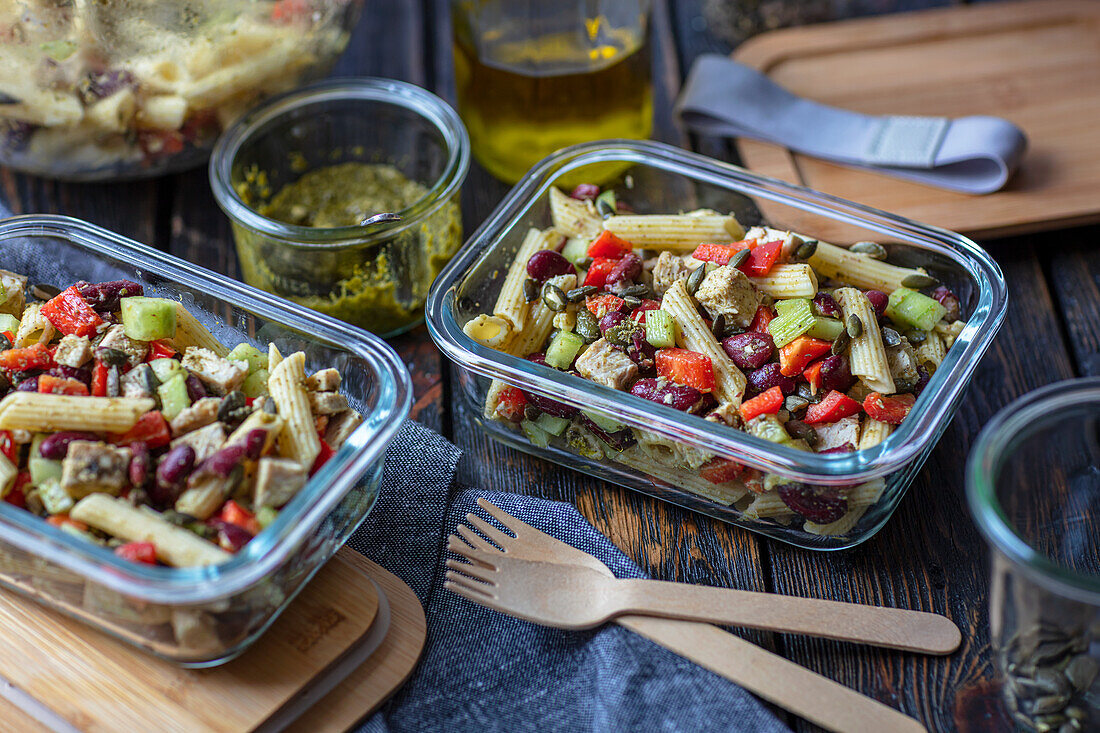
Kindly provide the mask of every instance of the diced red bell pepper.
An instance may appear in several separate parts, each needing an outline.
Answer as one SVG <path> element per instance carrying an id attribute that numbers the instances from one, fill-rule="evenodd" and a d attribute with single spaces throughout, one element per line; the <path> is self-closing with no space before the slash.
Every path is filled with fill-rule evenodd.
<path id="1" fill-rule="evenodd" d="M 691 255 L 695 259 L 707 262 L 712 262 L 721 265 L 726 265 L 737 251 L 744 249 L 751 249 L 754 243 L 748 240 L 728 244 L 710 243 L 701 243 Z"/>
<path id="2" fill-rule="evenodd" d="M 320 440 L 321 449 L 309 473 L 310 476 L 314 475 L 335 453 L 334 449 L 323 439 Z"/>
<path id="3" fill-rule="evenodd" d="M 779 352 L 780 369 L 782 376 L 793 377 L 802 373 L 811 362 L 829 353 L 832 347 L 832 342 L 802 335 L 782 347 Z"/>
<path id="4" fill-rule="evenodd" d="M 782 240 L 777 240 L 757 245 L 752 248 L 749 256 L 739 268 L 747 275 L 751 277 L 761 277 L 767 275 L 777 261 L 782 249 Z"/>
<path id="5" fill-rule="evenodd" d="M 12 465 L 18 465 L 18 447 L 15 443 L 12 434 L 9 430 L 0 430 L 0 452 L 14 464 Z"/>
<path id="6" fill-rule="evenodd" d="M 43 305 L 40 312 L 57 330 L 63 334 L 89 337 L 96 334 L 99 326 L 105 322 L 84 299 L 74 284 Z"/>
<path id="7" fill-rule="evenodd" d="M 657 350 L 656 355 L 656 368 L 659 376 L 665 377 L 679 384 L 693 387 L 701 392 L 712 392 L 716 384 L 711 357 L 701 353 L 679 348 L 667 348 Z"/>
<path id="8" fill-rule="evenodd" d="M 607 279 L 611 272 L 617 264 L 617 260 L 611 258 L 599 257 L 594 259 L 587 272 L 583 285 L 588 286 L 594 286 L 598 288 L 602 288 L 606 285 Z"/>
<path id="9" fill-rule="evenodd" d="M 218 517 L 224 521 L 240 527 L 244 529 L 254 536 L 260 532 L 261 528 L 254 515 L 243 508 L 233 499 L 226 501 L 218 515 Z"/>
<path id="10" fill-rule="evenodd" d="M 51 350 L 42 344 L 34 344 L 30 346 L 0 351 L 0 367 L 12 371 L 25 371 L 35 369 L 45 370 L 55 366 Z"/>
<path id="11" fill-rule="evenodd" d="M 915 402 L 915 397 L 911 394 L 901 394 L 886 396 L 879 393 L 871 393 L 864 400 L 863 407 L 869 417 L 884 423 L 895 425 L 900 424 L 908 414 Z"/>
<path id="12" fill-rule="evenodd" d="M 816 394 L 821 386 L 821 369 L 825 359 L 821 359 L 811 365 L 803 371 L 803 375 L 810 387 L 812 394 Z"/>
<path id="13" fill-rule="evenodd" d="M 641 304 L 631 312 L 630 317 L 635 321 L 639 323 L 645 324 L 646 320 L 646 313 L 651 310 L 658 310 L 661 306 L 661 302 L 650 299 L 645 299 Z"/>
<path id="14" fill-rule="evenodd" d="M 148 362 L 162 358 L 172 358 L 178 353 L 174 347 L 165 339 L 160 339 L 149 342 L 148 352 L 145 361 Z"/>
<path id="15" fill-rule="evenodd" d="M 38 392 L 46 394 L 74 395 L 87 396 L 89 393 L 88 387 L 83 383 L 78 380 L 69 378 L 61 378 L 46 374 L 41 374 L 38 379 Z"/>
<path id="16" fill-rule="evenodd" d="M 308 17 L 313 12 L 309 0 L 277 0 L 271 10 L 271 18 L 278 24 L 289 24 Z"/>
<path id="17" fill-rule="evenodd" d="M 609 293 L 604 293 L 597 295 L 591 296 L 586 299 L 586 307 L 596 318 L 601 318 L 608 313 L 620 310 L 624 302 L 622 298 Z"/>
<path id="18" fill-rule="evenodd" d="M 168 422 L 160 411 L 155 410 L 144 414 L 129 431 L 123 434 L 111 436 L 113 443 L 124 446 L 137 442 L 145 442 L 150 450 L 166 446 L 171 440 L 171 432 Z"/>
<path id="19" fill-rule="evenodd" d="M 25 508 L 26 488 L 31 482 L 31 477 L 29 471 L 20 471 L 17 474 L 12 487 L 3 498 L 3 500 L 19 508 Z"/>
<path id="20" fill-rule="evenodd" d="M 15 334 L 11 331 L 4 331 L 3 334 L 7 339 L 9 343 L 14 344 L 15 338 Z"/>
<path id="21" fill-rule="evenodd" d="M 68 525 L 85 532 L 89 528 L 86 523 L 76 520 L 71 519 L 67 514 L 57 514 L 46 517 L 46 522 L 58 528 Z"/>
<path id="22" fill-rule="evenodd" d="M 107 381 L 109 368 L 105 363 L 97 361 L 93 367 L 91 387 L 92 396 L 103 397 L 107 396 Z"/>
<path id="23" fill-rule="evenodd" d="M 715 457 L 700 468 L 700 476 L 711 483 L 720 484 L 735 480 L 741 476 L 746 469 L 743 465 L 735 461 L 719 457 Z"/>
<path id="24" fill-rule="evenodd" d="M 762 414 L 775 414 L 780 410 L 784 402 L 784 396 L 781 389 L 778 385 L 769 389 L 757 396 L 742 403 L 740 410 L 743 419 L 747 422 Z"/>
<path id="25" fill-rule="evenodd" d="M 808 424 L 825 423 L 830 423 L 859 413 L 861 409 L 860 403 L 836 390 L 830 390 L 820 402 L 810 405 L 803 420 Z"/>
<path id="26" fill-rule="evenodd" d="M 621 258 L 633 250 L 632 244 L 609 231 L 605 230 L 588 246 L 587 255 L 594 258 Z"/>
<path id="27" fill-rule="evenodd" d="M 157 565 L 156 550 L 154 544 L 150 542 L 129 542 L 115 548 L 115 554 L 120 557 L 133 562 L 152 565 Z"/>
<path id="28" fill-rule="evenodd" d="M 513 386 L 507 386 L 499 393 L 496 411 L 503 418 L 511 422 L 520 422 L 523 418 L 527 400 L 522 390 Z"/>
<path id="29" fill-rule="evenodd" d="M 759 306 L 753 320 L 750 325 L 748 330 L 752 332 L 763 333 L 768 333 L 768 325 L 776 316 L 774 309 L 768 306 Z"/>

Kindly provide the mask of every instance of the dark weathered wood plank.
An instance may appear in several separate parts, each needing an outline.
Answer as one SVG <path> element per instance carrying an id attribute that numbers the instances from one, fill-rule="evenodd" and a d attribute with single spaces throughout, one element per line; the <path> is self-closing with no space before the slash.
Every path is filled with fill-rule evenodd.
<path id="1" fill-rule="evenodd" d="M 1056 308 L 1064 323 L 1074 356 L 1077 376 L 1100 376 L 1100 282 L 1100 253 L 1095 244 L 1100 233 L 1100 228 L 1089 227 L 1051 235 L 1043 240 L 1051 242 L 1049 272 L 1056 302 Z"/>
<path id="2" fill-rule="evenodd" d="M 363 12 L 346 53 L 335 66 L 334 74 L 345 76 L 380 76 L 424 84 L 426 78 L 423 36 L 424 18 L 417 3 L 395 3 L 370 0 L 364 4 Z M 228 221 L 218 208 L 210 191 L 205 170 L 199 170 L 174 178 L 171 210 L 171 229 L 170 252 L 236 278 L 241 278 Z M 413 378 L 415 391 L 412 417 L 436 430 L 443 428 L 443 389 L 440 354 L 433 347 L 425 329 L 421 327 L 390 341 L 408 367 Z"/>

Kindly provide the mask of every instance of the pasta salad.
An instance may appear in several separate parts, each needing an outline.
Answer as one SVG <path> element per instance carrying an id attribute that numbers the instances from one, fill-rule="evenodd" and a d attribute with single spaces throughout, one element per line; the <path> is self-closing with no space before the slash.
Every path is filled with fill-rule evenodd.
<path id="1" fill-rule="evenodd" d="M 888 264 L 886 248 L 862 241 L 847 248 L 759 225 L 746 231 L 733 216 L 706 209 L 672 215 L 635 213 L 611 191 L 584 183 L 569 194 L 550 189 L 551 228 L 529 230 L 507 272 L 493 310 L 465 323 L 465 334 L 488 346 L 798 450 L 831 453 L 858 451 L 879 444 L 900 424 L 964 327 L 958 296 L 922 270 Z M 489 390 L 483 416 L 515 426 L 536 446 L 555 444 L 590 459 L 617 461 L 674 486 L 739 509 L 744 519 L 800 523 L 808 533 L 845 535 L 885 489 L 882 478 L 849 487 L 818 487 L 784 479 L 619 421 L 615 416 L 582 410 L 495 380 Z"/>
<path id="2" fill-rule="evenodd" d="M 35 284 L 27 301 L 27 277 L 0 269 L 0 394 L 0 497 L 72 535 L 112 549 L 119 556 L 135 562 L 178 566 L 222 564 L 267 526 L 363 420 L 339 391 L 342 375 L 331 367 L 306 376 L 304 351 L 283 357 L 273 343 L 265 353 L 246 342 L 228 350 L 178 301 L 145 296 L 140 284 L 124 280 L 98 283 L 78 282 L 63 290 Z"/>

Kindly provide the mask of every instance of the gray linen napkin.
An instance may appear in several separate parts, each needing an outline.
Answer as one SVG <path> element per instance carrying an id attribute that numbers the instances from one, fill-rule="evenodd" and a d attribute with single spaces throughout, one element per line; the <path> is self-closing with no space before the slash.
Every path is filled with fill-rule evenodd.
<path id="1" fill-rule="evenodd" d="M 475 504 L 481 496 L 534 526 L 596 556 L 621 577 L 644 577 L 640 569 L 598 532 L 571 505 L 512 494 L 455 488 L 453 504 L 449 499 L 460 450 L 435 433 L 411 421 L 406 423 L 391 447 L 378 504 L 348 544 L 403 579 L 417 594 L 426 608 L 428 638 L 419 666 L 401 691 L 359 729 L 373 733 L 388 731 L 604 731 L 608 730 L 783 731 L 788 729 L 745 690 L 612 623 L 594 631 L 572 632 L 546 628 L 491 611 L 442 589 L 443 540 L 470 511 L 488 518 Z"/>
<path id="2" fill-rule="evenodd" d="M 690 72 L 675 108 L 686 126 L 701 134 L 753 138 L 782 145 L 799 153 L 963 193 L 978 194 L 991 193 L 1003 187 L 1022 158 L 1028 142 L 1022 130 L 1007 120 L 986 115 L 955 118 L 920 116 L 871 116 L 820 104 L 794 95 L 754 69 L 715 53 L 699 56 Z"/>

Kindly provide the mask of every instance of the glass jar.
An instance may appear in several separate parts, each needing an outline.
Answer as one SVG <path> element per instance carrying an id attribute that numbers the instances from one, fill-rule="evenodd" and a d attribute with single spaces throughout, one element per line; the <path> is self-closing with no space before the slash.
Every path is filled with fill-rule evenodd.
<path id="1" fill-rule="evenodd" d="M 535 163 L 554 151 L 572 144 L 607 138 L 644 139 L 651 135 L 653 103 L 648 25 L 650 0 L 589 0 L 581 2 L 534 0 L 454 0 L 452 6 L 455 70 L 460 115 L 469 129 L 474 157 L 495 176 L 509 183 L 517 182 Z"/>
<path id="2" fill-rule="evenodd" d="M 205 160 L 219 133 L 260 98 L 285 91 L 326 74 L 348 43 L 363 0 L 113 0 L 109 2 L 20 2 L 0 15 L 0 164 L 37 175 L 74 180 L 98 180 L 149 177 L 197 165 Z"/>
<path id="3" fill-rule="evenodd" d="M 1003 682 L 1003 698 L 1014 721 L 1027 730 L 1066 732 L 1096 730 L 1100 724 L 1100 456 L 1100 378 L 1059 382 L 1027 395 L 1000 412 L 986 425 L 969 458 L 967 478 L 968 500 L 977 525 L 992 547 L 992 577 L 989 597 L 991 641 Z"/>
<path id="4" fill-rule="evenodd" d="M 234 125 L 219 141 L 210 161 L 210 181 L 217 203 L 230 218 L 244 279 L 249 284 L 386 337 L 397 335 L 422 321 L 425 300 L 432 281 L 461 245 L 462 233 L 458 196 L 469 165 L 469 140 L 457 113 L 437 97 L 413 85 L 393 80 L 363 78 L 326 81 L 266 102 Z M 380 166 L 414 186 L 416 193 L 398 213 L 400 221 L 363 226 L 307 226 L 288 223 L 264 214 L 282 189 L 312 172 L 344 164 Z"/>

